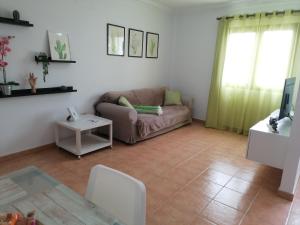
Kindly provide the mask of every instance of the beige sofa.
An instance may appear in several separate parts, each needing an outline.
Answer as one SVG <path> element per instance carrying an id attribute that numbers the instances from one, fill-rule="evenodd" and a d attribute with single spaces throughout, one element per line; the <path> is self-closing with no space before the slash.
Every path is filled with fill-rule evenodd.
<path id="1" fill-rule="evenodd" d="M 132 144 L 167 132 L 192 122 L 191 112 L 192 110 L 192 100 L 184 101 L 183 99 L 183 105 L 171 106 L 163 106 L 164 101 L 165 89 L 164 87 L 160 88 L 153 88 L 116 92 L 108 92 L 101 96 L 95 106 L 96 115 L 113 120 L 113 134 L 115 138 L 127 143 Z M 131 104 L 140 105 L 161 105 L 164 113 L 160 116 L 151 114 L 139 114 L 133 109 L 118 105 L 118 100 L 121 95 L 127 98 Z"/>

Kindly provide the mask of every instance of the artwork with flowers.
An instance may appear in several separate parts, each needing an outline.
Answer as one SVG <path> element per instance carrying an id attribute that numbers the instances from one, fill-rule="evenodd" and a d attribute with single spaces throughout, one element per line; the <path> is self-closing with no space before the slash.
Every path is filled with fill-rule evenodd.
<path id="1" fill-rule="evenodd" d="M 128 31 L 128 56 L 131 57 L 142 57 L 143 55 L 143 46 L 144 32 L 140 30 L 132 29 L 130 28 Z"/>
<path id="2" fill-rule="evenodd" d="M 111 24 L 107 24 L 107 55 L 118 56 L 124 56 L 125 46 L 125 27 L 120 26 Z"/>
<path id="3" fill-rule="evenodd" d="M 159 39 L 159 34 L 155 33 L 147 32 L 146 35 L 146 58 L 158 58 Z"/>
<path id="4" fill-rule="evenodd" d="M 52 60 L 67 61 L 71 60 L 70 50 L 69 41 L 68 35 L 60 33 L 56 33 L 50 32 L 48 30 L 48 36 L 49 40 L 50 50 Z"/>

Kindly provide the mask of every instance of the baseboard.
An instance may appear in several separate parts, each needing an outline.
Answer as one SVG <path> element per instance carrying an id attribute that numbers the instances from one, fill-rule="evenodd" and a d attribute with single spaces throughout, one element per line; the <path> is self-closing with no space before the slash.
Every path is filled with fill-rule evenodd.
<path id="1" fill-rule="evenodd" d="M 294 197 L 294 194 L 289 193 L 282 191 L 278 190 L 278 192 L 277 192 L 279 196 L 287 200 L 292 201 L 293 201 Z"/>
<path id="2" fill-rule="evenodd" d="M 198 122 L 204 124 L 205 124 L 205 121 L 200 119 L 194 118 L 192 118 L 193 122 Z"/>
<path id="3" fill-rule="evenodd" d="M 52 143 L 45 145 L 30 149 L 29 149 L 15 153 L 9 154 L 10 155 L 1 156 L 0 158 L 0 162 L 5 161 L 12 159 L 15 159 L 15 157 L 20 157 L 25 156 L 34 152 L 36 152 L 44 150 L 51 148 L 56 147 L 55 143 Z"/>

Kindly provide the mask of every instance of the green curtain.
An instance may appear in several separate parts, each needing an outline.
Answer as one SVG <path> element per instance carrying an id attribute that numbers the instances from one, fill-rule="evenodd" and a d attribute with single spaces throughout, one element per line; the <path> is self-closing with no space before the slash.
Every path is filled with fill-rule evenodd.
<path id="1" fill-rule="evenodd" d="M 250 127 L 262 119 L 266 117 L 273 111 L 279 108 L 282 95 L 282 89 L 284 82 L 284 78 L 292 76 L 300 77 L 299 58 L 300 60 L 300 45 L 299 41 L 300 25 L 300 15 L 287 10 L 284 15 L 277 15 L 274 11 L 274 15 L 267 15 L 264 13 L 258 13 L 253 17 L 241 16 L 237 16 L 232 19 L 222 18 L 219 23 L 215 57 L 209 99 L 206 122 L 206 127 L 229 130 L 247 135 Z M 256 84 L 260 78 L 259 75 L 260 74 L 258 66 L 263 54 L 263 34 L 267 31 L 280 31 L 282 30 L 289 30 L 293 31 L 293 35 L 291 43 L 291 49 L 288 61 L 288 68 L 282 80 L 282 87 L 262 87 Z M 244 84 L 234 83 L 225 83 L 224 72 L 224 66 L 227 54 L 229 50 L 229 38 L 231 34 L 245 33 L 249 32 L 255 33 L 254 52 L 253 56 L 250 61 L 247 70 L 240 72 L 249 74 L 248 82 L 242 81 Z"/>

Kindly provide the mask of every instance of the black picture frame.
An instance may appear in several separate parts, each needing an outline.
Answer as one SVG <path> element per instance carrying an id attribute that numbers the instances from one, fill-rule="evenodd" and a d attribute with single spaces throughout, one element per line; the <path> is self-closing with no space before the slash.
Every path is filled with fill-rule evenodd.
<path id="1" fill-rule="evenodd" d="M 143 57 L 144 47 L 144 31 L 136 29 L 130 28 L 128 30 L 128 57 L 141 58 Z M 136 32 L 141 33 L 142 36 L 141 41 L 141 53 L 137 55 L 132 55 L 130 49 L 131 51 L 131 34 L 132 32 Z"/>
<path id="2" fill-rule="evenodd" d="M 157 59 L 158 58 L 159 48 L 159 35 L 158 33 L 148 32 L 146 34 L 146 58 L 153 58 Z M 150 53 L 152 52 L 149 50 L 150 45 L 149 41 L 152 39 L 154 38 L 152 37 L 157 37 L 156 49 L 155 53 L 157 54 Z"/>
<path id="3" fill-rule="evenodd" d="M 109 23 L 107 23 L 107 55 L 112 56 L 125 56 L 125 27 Z M 110 41 L 110 30 L 111 28 L 115 28 L 116 30 L 116 28 L 120 29 L 120 32 L 123 32 L 123 43 L 121 48 L 118 48 L 122 50 L 123 51 L 119 54 L 115 53 L 114 54 L 112 49 L 110 49 L 111 44 Z"/>

